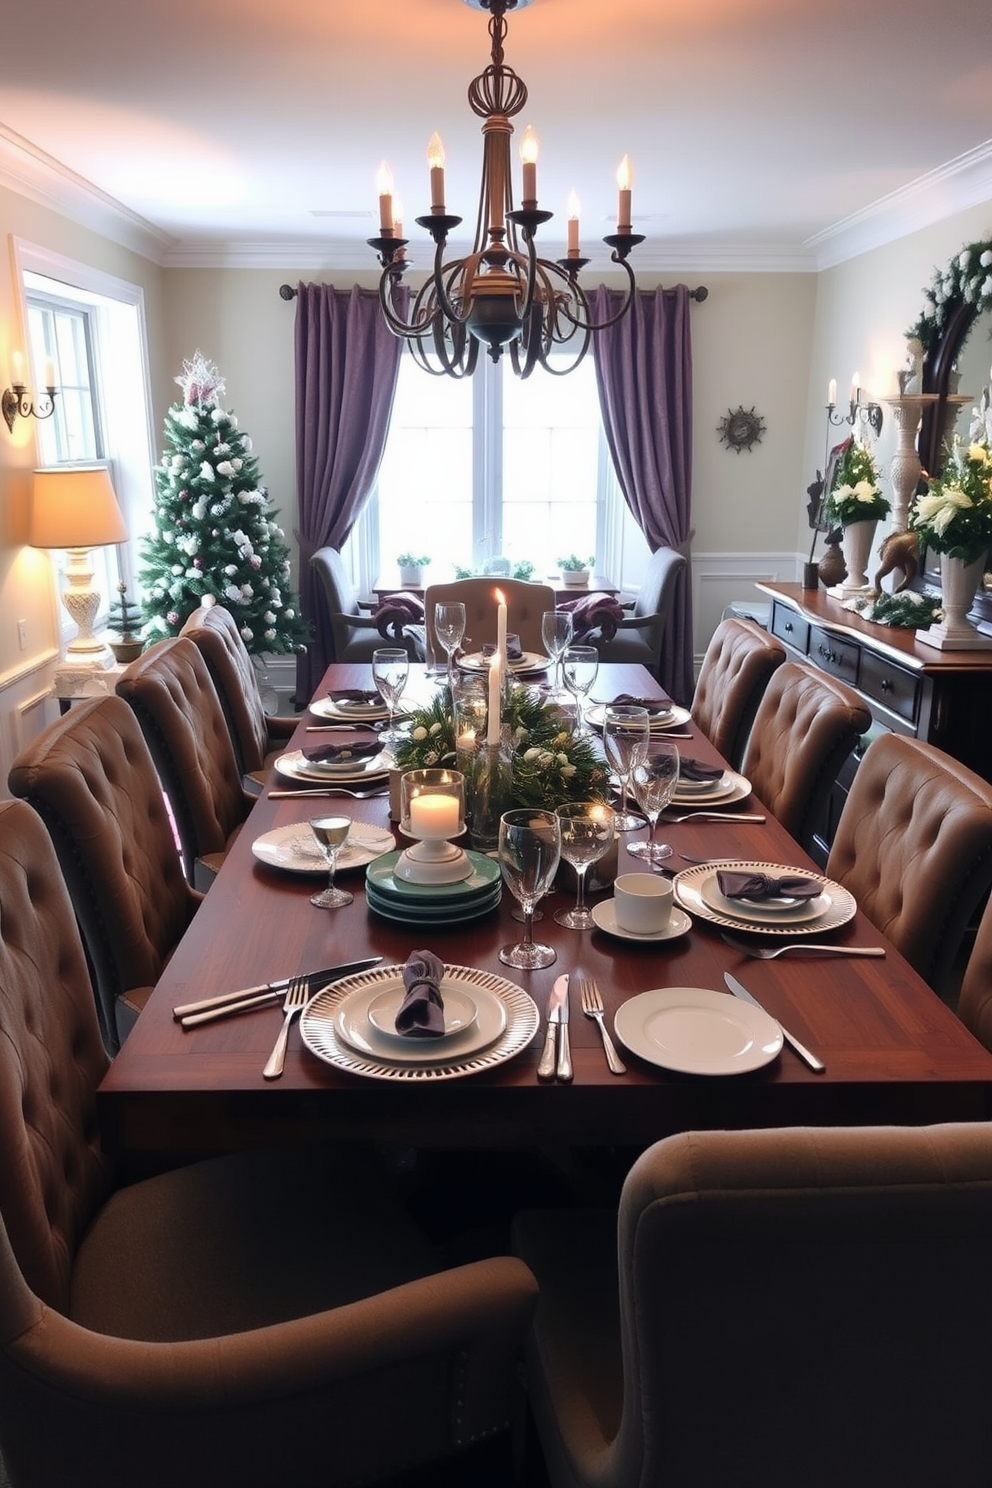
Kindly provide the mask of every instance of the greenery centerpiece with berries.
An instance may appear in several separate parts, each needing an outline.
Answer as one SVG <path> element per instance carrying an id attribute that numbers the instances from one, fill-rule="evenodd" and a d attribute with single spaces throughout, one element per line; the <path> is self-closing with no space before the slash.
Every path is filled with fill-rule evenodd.
<path id="1" fill-rule="evenodd" d="M 184 397 L 170 408 L 165 418 L 165 451 L 155 471 L 156 492 L 153 533 L 144 540 L 142 578 L 147 641 L 178 634 L 189 615 L 210 595 L 233 614 L 250 655 L 294 652 L 305 649 L 309 631 L 290 586 L 289 551 L 260 477 L 250 438 L 239 429 L 237 418 L 218 403 L 226 388 L 216 366 L 197 352 L 177 379 Z"/>

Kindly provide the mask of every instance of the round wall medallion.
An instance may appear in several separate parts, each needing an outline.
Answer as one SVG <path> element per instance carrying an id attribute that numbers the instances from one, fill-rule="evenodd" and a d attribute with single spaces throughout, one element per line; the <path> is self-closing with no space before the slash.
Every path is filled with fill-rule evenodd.
<path id="1" fill-rule="evenodd" d="M 731 411 L 721 420 L 718 429 L 721 441 L 737 453 L 750 449 L 753 444 L 760 442 L 765 429 L 764 420 L 756 413 L 754 408 L 746 409 L 741 406 Z"/>

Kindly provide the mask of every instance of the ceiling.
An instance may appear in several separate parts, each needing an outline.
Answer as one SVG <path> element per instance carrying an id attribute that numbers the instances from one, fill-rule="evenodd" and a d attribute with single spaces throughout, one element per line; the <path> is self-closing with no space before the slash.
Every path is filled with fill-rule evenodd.
<path id="1" fill-rule="evenodd" d="M 628 0 L 535 0 L 509 16 L 505 59 L 527 83 L 531 98 L 517 124 L 533 123 L 542 144 L 537 176 L 540 205 L 557 213 L 539 240 L 548 257 L 564 248 L 565 201 L 574 186 L 582 202 L 582 248 L 599 268 L 608 261 L 598 239 L 615 229 L 617 163 L 626 151 L 634 163 L 633 226 L 648 238 L 633 260 L 643 268 L 819 269 L 992 196 L 992 33 L 986 0 L 923 5 L 920 0 Z M 426 143 L 437 128 L 447 148 L 447 206 L 474 228 L 481 157 L 480 125 L 465 101 L 468 83 L 489 61 L 488 19 L 466 0 L 410 0 L 405 6 L 320 0 L 37 0 L 8 7 L 0 37 L 0 179 L 169 264 L 224 263 L 373 268 L 366 240 L 377 232 L 375 173 L 383 157 L 393 168 L 415 265 L 427 263 L 429 241 L 412 220 L 429 209 Z"/>

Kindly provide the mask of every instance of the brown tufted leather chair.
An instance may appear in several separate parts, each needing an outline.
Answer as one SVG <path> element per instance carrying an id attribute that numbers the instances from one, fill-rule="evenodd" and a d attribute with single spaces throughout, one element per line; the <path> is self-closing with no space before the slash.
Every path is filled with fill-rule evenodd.
<path id="1" fill-rule="evenodd" d="M 842 765 L 872 721 L 870 712 L 860 697 L 846 685 L 810 667 L 786 661 L 774 673 L 757 710 L 741 768 L 759 799 L 806 850 L 810 850 L 830 792 Z"/>
<path id="2" fill-rule="evenodd" d="M 827 873 L 854 893 L 861 910 L 896 946 L 934 990 L 943 993 L 969 921 L 992 885 L 992 786 L 957 761 L 925 742 L 885 733 L 874 739 L 862 759 L 841 816 L 827 863 Z"/>
<path id="3" fill-rule="evenodd" d="M 424 602 L 428 652 L 441 662 L 446 655 L 434 634 L 434 612 L 436 604 L 444 602 L 463 602 L 466 608 L 465 651 L 478 652 L 484 644 L 496 642 L 497 601 L 495 597 L 497 588 L 503 593 L 507 607 L 507 628 L 509 633 L 519 635 L 522 650 L 543 655 L 545 650 L 542 634 L 542 615 L 556 608 L 555 591 L 551 586 L 497 575 L 472 577 L 443 584 L 430 584 L 425 591 Z"/>
<path id="4" fill-rule="evenodd" d="M 705 736 L 734 769 L 739 769 L 757 709 L 772 674 L 786 659 L 786 650 L 771 634 L 752 622 L 728 616 L 715 628 L 698 675 L 692 705 L 693 720 Z"/>
<path id="5" fill-rule="evenodd" d="M 223 708 L 242 777 L 265 774 L 296 729 L 296 721 L 292 718 L 266 714 L 255 669 L 231 611 L 218 604 L 199 606 L 186 620 L 179 634 L 192 640 L 201 652 Z"/>
<path id="6" fill-rule="evenodd" d="M 514 1225 L 514 1248 L 537 1275 L 541 1297 L 525 1356 L 530 1399 L 552 1488 L 728 1488 L 749 1483 L 768 1488 L 876 1488 L 880 1486 L 980 1488 L 989 1478 L 988 1398 L 992 1387 L 992 1293 L 974 1285 L 974 1272 L 992 1248 L 992 1127 L 978 1122 L 927 1127 L 688 1132 L 662 1140 L 639 1157 L 624 1184 L 619 1210 L 522 1213 Z"/>
<path id="7" fill-rule="evenodd" d="M 988 1049 L 992 1050 L 992 899 L 990 899 L 981 918 L 961 984 L 957 1005 L 957 1014 L 965 1025 Z"/>
<path id="8" fill-rule="evenodd" d="M 17 755 L 7 780 L 12 794 L 29 802 L 44 821 L 56 851 L 82 934 L 94 985 L 102 1036 L 109 1052 L 115 1053 L 140 1012 L 171 953 L 188 926 L 202 896 L 186 883 L 155 767 L 133 712 L 119 698 L 107 697 L 80 702 Z"/>
<path id="9" fill-rule="evenodd" d="M 504 1430 L 514 1406 L 516 1353 L 533 1311 L 536 1285 L 523 1263 L 505 1255 L 444 1271 L 439 1255 L 391 1195 L 370 1154 L 347 1159 L 315 1149 L 228 1155 L 120 1187 L 98 1137 L 94 1092 L 109 1063 L 101 1044 L 81 943 L 51 843 L 38 816 L 21 801 L 0 803 L 0 1417 L 0 1449 L 16 1488 L 177 1488 L 310 1488 L 372 1483 L 408 1467 L 436 1461 Z"/>
<path id="10" fill-rule="evenodd" d="M 207 889 L 250 810 L 254 798 L 244 789 L 228 726 L 216 690 L 197 645 L 184 636 L 159 641 L 125 669 L 115 688 L 136 714 L 175 816 L 187 878 L 198 887 Z"/>

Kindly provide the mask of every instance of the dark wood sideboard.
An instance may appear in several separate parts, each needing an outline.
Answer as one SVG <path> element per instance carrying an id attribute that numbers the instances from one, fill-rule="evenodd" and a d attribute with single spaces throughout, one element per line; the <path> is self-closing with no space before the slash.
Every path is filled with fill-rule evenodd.
<path id="1" fill-rule="evenodd" d="M 761 582 L 756 587 L 771 599 L 770 631 L 795 655 L 845 682 L 860 694 L 873 713 L 874 732 L 882 728 L 927 740 L 992 782 L 992 650 L 940 651 L 920 643 L 913 631 L 874 624 L 846 609 L 823 590 L 804 590 L 799 584 Z M 823 826 L 821 848 L 826 851 L 863 747 L 841 774 Z"/>

